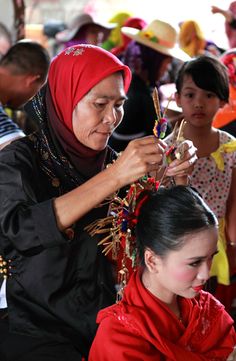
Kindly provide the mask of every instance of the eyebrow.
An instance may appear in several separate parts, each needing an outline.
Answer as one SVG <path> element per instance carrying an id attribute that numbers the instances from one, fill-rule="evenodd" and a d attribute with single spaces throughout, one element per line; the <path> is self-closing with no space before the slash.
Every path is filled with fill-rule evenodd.
<path id="1" fill-rule="evenodd" d="M 207 258 L 206 256 L 197 256 L 193 257 L 187 258 L 187 260 L 197 260 L 195 259 L 199 260 L 203 260 Z M 215 256 L 217 253 L 218 255 L 219 250 L 217 250 L 211 255 L 212 257 Z"/>
<path id="2" fill-rule="evenodd" d="M 183 87 L 182 89 L 187 90 L 195 90 L 195 88 L 190 86 L 185 86 L 187 87 Z"/>
<path id="3" fill-rule="evenodd" d="M 115 99 L 115 97 L 114 96 L 100 95 L 96 95 L 97 98 L 101 98 L 111 100 Z M 126 100 L 129 98 L 126 96 L 122 96 L 117 99 L 119 100 Z"/>

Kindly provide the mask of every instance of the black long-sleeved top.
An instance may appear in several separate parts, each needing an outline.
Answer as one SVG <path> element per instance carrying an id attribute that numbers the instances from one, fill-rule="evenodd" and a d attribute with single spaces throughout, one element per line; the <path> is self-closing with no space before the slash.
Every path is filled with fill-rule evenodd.
<path id="1" fill-rule="evenodd" d="M 38 155 L 28 138 L 23 138 L 14 142 L 0 152 L 0 252 L 11 267 L 7 281 L 7 298 L 10 327 L 13 332 L 39 337 L 47 335 L 59 339 L 68 338 L 78 347 L 82 354 L 87 354 L 88 350 L 96 329 L 95 321 L 98 310 L 114 302 L 114 291 L 110 264 L 97 245 L 98 239 L 90 236 L 84 231 L 84 227 L 95 219 L 106 216 L 107 207 L 99 207 L 89 213 L 75 225 L 75 235 L 73 240 L 69 240 L 64 233 L 60 232 L 57 225 L 53 207 L 53 198 L 58 195 L 58 189 L 39 165 Z"/>

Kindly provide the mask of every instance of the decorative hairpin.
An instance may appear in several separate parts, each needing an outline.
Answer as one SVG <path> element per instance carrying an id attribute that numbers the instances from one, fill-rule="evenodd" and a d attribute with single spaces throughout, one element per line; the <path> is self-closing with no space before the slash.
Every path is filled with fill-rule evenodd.
<path id="1" fill-rule="evenodd" d="M 167 150 L 165 153 L 165 158 L 168 165 L 170 162 L 176 158 L 177 159 L 182 159 L 182 158 L 184 154 L 184 149 L 181 148 L 180 143 L 184 140 L 183 133 L 184 127 L 186 123 L 187 122 L 183 119 L 182 119 L 180 124 L 179 127 L 177 122 L 176 121 L 173 131 L 173 137 L 172 144 Z"/>
<path id="2" fill-rule="evenodd" d="M 121 198 L 116 195 L 113 199 L 110 204 L 108 215 L 106 218 L 96 220 L 85 228 L 92 237 L 96 234 L 104 234 L 105 236 L 97 245 L 103 247 L 102 252 L 111 259 L 116 261 L 117 269 L 117 284 L 119 285 L 119 289 L 117 293 L 117 300 L 119 300 L 122 295 L 123 290 L 127 283 L 132 273 L 135 269 L 137 265 L 137 254 L 135 230 L 139 209 L 139 203 L 136 207 L 137 200 L 142 192 L 155 189 L 155 187 L 158 187 L 154 178 L 148 177 L 143 177 L 138 181 L 130 185 L 125 197 Z"/>
<path id="3" fill-rule="evenodd" d="M 180 127 L 176 122 L 173 132 L 173 139 L 172 143 L 165 152 L 163 161 L 164 169 L 162 173 L 161 177 L 159 181 L 159 186 L 161 185 L 165 178 L 168 166 L 175 158 L 180 159 L 182 158 L 185 150 L 178 145 L 183 141 L 183 131 L 185 123 L 186 123 L 184 119 L 180 122 Z M 159 100 L 157 88 L 155 86 L 152 96 L 155 109 L 157 116 L 153 130 L 155 137 L 162 140 L 165 136 L 167 128 L 167 120 L 165 117 L 169 104 L 173 96 L 170 96 L 168 100 L 167 105 L 163 113 L 162 113 Z M 157 179 L 158 172 L 156 172 L 155 178 Z"/>
<path id="4" fill-rule="evenodd" d="M 157 88 L 155 86 L 152 96 L 154 105 L 157 117 L 157 118 L 155 121 L 154 127 L 153 130 L 154 135 L 159 139 L 163 139 L 165 136 L 165 135 L 167 128 L 167 120 L 165 117 L 166 111 L 168 107 L 170 99 L 169 100 L 166 108 L 165 109 L 163 115 L 162 113 L 159 100 Z"/>

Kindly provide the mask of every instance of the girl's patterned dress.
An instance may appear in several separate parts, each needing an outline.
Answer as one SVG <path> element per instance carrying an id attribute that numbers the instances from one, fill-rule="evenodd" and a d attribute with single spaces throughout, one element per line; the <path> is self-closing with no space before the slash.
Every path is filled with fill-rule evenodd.
<path id="1" fill-rule="evenodd" d="M 231 184 L 232 174 L 233 168 L 236 168 L 236 139 L 226 132 L 219 130 L 219 148 L 208 156 L 206 157 L 199 158 L 196 163 L 191 178 L 191 185 L 198 191 L 217 217 L 219 222 L 219 232 L 218 247 L 219 253 L 214 257 L 211 270 L 211 276 L 217 276 L 218 283 L 229 285 L 229 265 L 226 251 L 225 224 L 226 206 Z M 170 145 L 172 141 L 172 133 L 165 140 L 168 145 Z"/>

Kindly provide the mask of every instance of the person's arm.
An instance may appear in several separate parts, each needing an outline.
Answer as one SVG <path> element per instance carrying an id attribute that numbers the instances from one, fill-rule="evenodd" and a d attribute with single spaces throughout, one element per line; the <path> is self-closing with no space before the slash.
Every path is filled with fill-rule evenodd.
<path id="1" fill-rule="evenodd" d="M 149 137 L 141 138 L 130 142 L 126 149 L 114 163 L 98 174 L 83 184 L 71 191 L 54 200 L 54 208 L 59 229 L 62 230 L 66 229 L 109 196 L 124 186 L 130 184 L 146 174 L 157 169 L 162 162 L 164 147 L 164 143 L 157 140 L 153 135 Z"/>
<path id="2" fill-rule="evenodd" d="M 0 240 L 2 249 L 9 246 L 10 242 L 13 247 L 21 252 L 29 252 L 29 254 L 34 254 L 40 252 L 45 248 L 57 246 L 68 241 L 68 237 L 59 230 L 56 222 L 52 199 L 54 193 L 50 193 L 50 188 L 45 185 L 40 174 L 40 168 L 38 164 L 35 160 L 34 154 L 31 148 L 25 146 L 24 142 L 19 141 L 8 146 L 0 152 L 0 221 L 1 235 Z"/>
<path id="3" fill-rule="evenodd" d="M 236 213 L 236 168 L 234 168 L 232 172 L 232 177 L 230 190 L 227 203 L 226 218 L 226 237 L 229 244 L 234 245 L 235 245 L 236 248 L 236 217 L 235 219 Z"/>
<path id="4" fill-rule="evenodd" d="M 5 142 L 0 144 L 0 150 L 2 150 L 2 149 L 13 141 L 18 139 L 24 136 L 22 135 L 16 135 L 16 136 L 12 138 L 9 140 L 5 141 Z"/>
<path id="5" fill-rule="evenodd" d="M 211 9 L 212 13 L 215 14 L 222 14 L 225 18 L 225 20 L 229 23 L 231 23 L 234 19 L 233 13 L 229 10 L 225 10 L 220 8 L 216 6 L 212 6 Z"/>
<path id="6" fill-rule="evenodd" d="M 131 142 L 127 148 L 114 164 L 71 192 L 57 198 L 53 198 L 53 193 L 46 189 L 40 177 L 40 168 L 32 151 L 24 142 L 18 142 L 9 146 L 0 152 L 0 222 L 3 246 L 4 248 L 4 240 L 9 240 L 20 252 L 40 252 L 45 248 L 56 246 L 68 241 L 68 237 L 62 231 L 69 227 L 85 214 L 98 205 L 108 196 L 123 186 L 133 182 L 148 172 L 157 168 L 162 161 L 162 156 L 164 144 L 151 136 Z M 176 172 L 184 166 L 189 168 L 189 159 L 175 168 Z"/>
<path id="7" fill-rule="evenodd" d="M 58 226 L 61 231 L 69 227 L 76 221 L 114 192 L 127 185 L 132 183 L 148 173 L 158 170 L 162 162 L 164 149 L 165 145 L 162 141 L 158 141 L 154 136 L 150 136 L 134 140 L 129 143 L 126 149 L 117 160 L 116 162 L 82 185 L 68 193 L 54 200 L 54 207 Z M 193 163 L 196 159 L 196 151 L 191 142 L 187 142 L 185 155 L 182 160 L 176 160 L 171 163 L 166 173 L 167 176 L 175 176 L 186 177 Z"/>
<path id="8" fill-rule="evenodd" d="M 236 18 L 233 18 L 230 23 L 231 28 L 236 29 Z"/>

